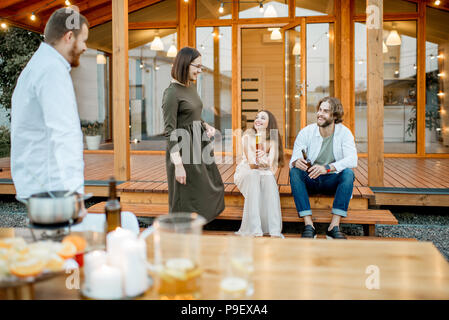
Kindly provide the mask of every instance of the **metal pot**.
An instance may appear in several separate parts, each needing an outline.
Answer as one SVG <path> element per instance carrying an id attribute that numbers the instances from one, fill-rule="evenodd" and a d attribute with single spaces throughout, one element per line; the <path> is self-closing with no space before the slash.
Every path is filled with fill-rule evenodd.
<path id="1" fill-rule="evenodd" d="M 27 206 L 28 216 L 32 223 L 45 224 L 50 224 L 65 223 L 78 218 L 81 206 L 81 202 L 92 197 L 92 194 L 88 194 L 84 195 L 76 193 L 72 193 L 70 194 L 68 190 L 57 190 L 59 191 L 44 192 L 31 195 L 28 199 L 24 199 L 16 197 L 17 200 L 23 203 Z"/>

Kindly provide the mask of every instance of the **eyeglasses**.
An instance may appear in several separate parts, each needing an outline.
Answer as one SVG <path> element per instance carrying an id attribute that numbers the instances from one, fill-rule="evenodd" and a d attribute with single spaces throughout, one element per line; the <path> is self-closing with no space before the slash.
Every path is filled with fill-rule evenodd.
<path id="1" fill-rule="evenodd" d="M 199 64 L 195 64 L 191 63 L 190 65 L 191 65 L 197 68 L 198 69 L 202 70 L 201 71 L 205 69 L 205 67 L 203 65 Z"/>

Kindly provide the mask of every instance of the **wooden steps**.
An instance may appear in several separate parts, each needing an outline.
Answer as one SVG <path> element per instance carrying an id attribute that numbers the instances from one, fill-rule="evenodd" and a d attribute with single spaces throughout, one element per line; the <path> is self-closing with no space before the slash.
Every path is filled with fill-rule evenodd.
<path id="1" fill-rule="evenodd" d="M 371 210 L 364 209 L 360 210 L 349 210 L 347 217 L 342 219 L 340 223 L 345 223 L 360 224 L 364 226 L 365 235 L 375 236 L 375 224 L 385 224 L 394 225 L 398 224 L 397 219 L 393 216 L 389 210 Z M 156 217 L 161 215 L 168 214 L 168 205 L 131 203 L 121 202 L 123 211 L 128 211 L 133 212 L 136 216 L 145 217 Z M 216 219 L 231 220 L 241 220 L 243 209 L 242 207 L 227 206 L 223 212 Z M 314 209 L 312 219 L 315 223 L 329 223 L 332 217 L 330 210 L 324 209 Z M 303 222 L 304 220 L 298 216 L 296 209 L 290 208 L 282 208 L 283 222 Z M 104 213 L 105 202 L 101 202 L 87 209 L 91 213 Z"/>
<path id="2" fill-rule="evenodd" d="M 166 181 L 158 181 L 136 182 L 130 181 L 120 184 L 117 188 L 120 193 L 120 197 L 122 202 L 139 204 L 168 204 L 168 186 Z M 369 201 L 374 200 L 375 196 L 371 189 L 367 187 L 355 186 L 353 190 L 353 198 L 350 203 L 349 209 L 368 209 Z M 225 206 L 232 206 L 243 207 L 244 203 L 244 198 L 234 183 L 225 183 Z M 315 195 L 310 197 L 310 202 L 312 209 L 332 209 L 333 197 L 325 195 Z M 282 208 L 295 208 L 294 198 L 291 193 L 291 186 L 283 184 L 279 186 L 281 205 Z"/>
<path id="3" fill-rule="evenodd" d="M 361 236 L 347 236 L 348 241 L 349 240 L 367 240 L 390 241 L 413 241 L 417 242 L 418 240 L 414 238 L 405 238 L 383 237 Z M 234 231 L 225 231 L 207 230 L 203 230 L 203 234 L 207 235 L 230 236 L 238 236 L 236 235 L 235 235 Z M 285 238 L 300 238 L 302 234 L 290 233 L 285 233 L 283 234 Z M 326 239 L 326 236 L 323 234 L 319 234 L 316 239 Z M 269 236 L 264 236 L 267 237 Z"/>

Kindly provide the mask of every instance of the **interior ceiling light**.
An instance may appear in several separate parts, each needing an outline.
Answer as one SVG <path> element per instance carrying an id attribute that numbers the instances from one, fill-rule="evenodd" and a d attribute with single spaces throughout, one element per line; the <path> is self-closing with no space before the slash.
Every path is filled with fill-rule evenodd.
<path id="1" fill-rule="evenodd" d="M 153 41 L 151 45 L 150 49 L 156 51 L 160 51 L 164 50 L 164 46 L 159 36 L 156 36 Z"/>
<path id="2" fill-rule="evenodd" d="M 395 29 L 395 25 L 393 23 L 393 29 L 389 34 L 386 41 L 386 45 L 390 46 L 394 46 L 401 45 L 401 39 L 398 33 Z"/>
<path id="3" fill-rule="evenodd" d="M 270 38 L 272 40 L 281 40 L 282 38 L 282 36 L 280 32 L 279 28 L 275 28 L 272 32 Z"/>
<path id="4" fill-rule="evenodd" d="M 264 13 L 264 17 L 267 18 L 275 18 L 277 17 L 277 13 L 274 7 L 270 4 L 267 8 L 265 12 Z"/>

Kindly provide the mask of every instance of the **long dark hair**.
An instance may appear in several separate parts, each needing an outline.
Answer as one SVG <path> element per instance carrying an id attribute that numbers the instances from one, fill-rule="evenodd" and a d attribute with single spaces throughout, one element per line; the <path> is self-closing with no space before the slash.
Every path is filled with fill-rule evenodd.
<path id="1" fill-rule="evenodd" d="M 269 111 L 267 110 L 261 110 L 257 113 L 263 112 L 267 113 L 268 117 L 268 125 L 266 129 L 266 140 L 270 141 L 271 137 L 270 134 L 271 130 L 276 130 L 277 134 L 278 144 L 278 162 L 280 167 L 284 167 L 284 155 L 283 146 L 280 134 L 275 116 Z M 253 126 L 253 130 L 256 132 L 254 125 Z"/>
<path id="2" fill-rule="evenodd" d="M 197 49 L 190 47 L 184 47 L 178 52 L 173 64 L 172 68 L 171 73 L 172 78 L 187 86 L 189 85 L 189 68 L 191 63 L 197 58 L 202 55 L 200 53 Z"/>

